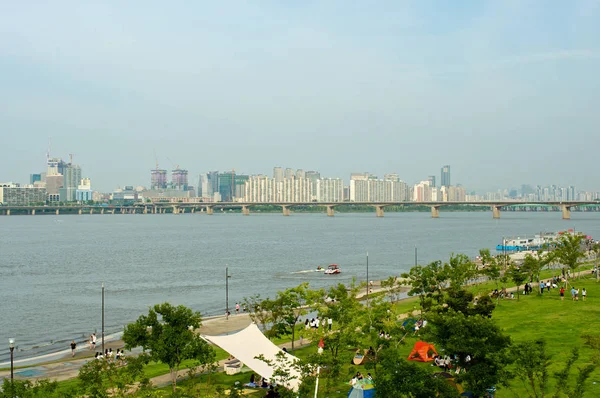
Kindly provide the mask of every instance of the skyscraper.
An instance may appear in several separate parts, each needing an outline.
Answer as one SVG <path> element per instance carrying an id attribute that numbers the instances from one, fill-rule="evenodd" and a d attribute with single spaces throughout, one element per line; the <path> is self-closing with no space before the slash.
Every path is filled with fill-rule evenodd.
<path id="1" fill-rule="evenodd" d="M 435 186 L 436 188 L 436 177 L 432 175 L 433 176 L 428 176 L 428 180 L 430 187 L 434 188 Z"/>
<path id="2" fill-rule="evenodd" d="M 446 165 L 441 168 L 441 186 L 448 187 L 451 185 L 450 165 Z"/>

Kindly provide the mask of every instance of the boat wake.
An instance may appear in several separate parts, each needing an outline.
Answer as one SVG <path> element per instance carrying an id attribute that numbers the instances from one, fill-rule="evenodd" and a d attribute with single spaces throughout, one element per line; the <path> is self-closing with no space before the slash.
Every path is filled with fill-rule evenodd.
<path id="1" fill-rule="evenodd" d="M 323 269 L 319 269 L 303 270 L 299 271 L 291 272 L 291 274 L 299 274 L 310 273 L 319 272 L 323 272 L 326 270 L 322 268 Z"/>

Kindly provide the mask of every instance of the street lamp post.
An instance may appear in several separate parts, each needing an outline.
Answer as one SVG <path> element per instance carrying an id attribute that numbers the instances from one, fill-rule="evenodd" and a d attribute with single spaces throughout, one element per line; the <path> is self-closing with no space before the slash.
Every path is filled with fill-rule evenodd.
<path id="1" fill-rule="evenodd" d="M 105 334 L 104 327 L 105 319 L 105 315 L 104 306 L 105 308 L 104 299 L 104 283 L 102 283 L 102 353 L 106 352 L 105 351 Z"/>
<path id="2" fill-rule="evenodd" d="M 229 309 L 228 298 L 229 300 L 228 290 L 229 278 L 231 278 L 231 277 L 228 273 L 228 266 L 226 265 L 226 288 L 226 318 L 228 321 L 229 315 Z"/>
<path id="3" fill-rule="evenodd" d="M 415 260 L 415 267 L 417 266 L 418 260 L 418 253 L 416 245 L 415 248 L 415 253 L 414 251 L 415 256 L 414 254 Z"/>
<path id="4" fill-rule="evenodd" d="M 370 286 L 369 277 L 369 261 L 368 251 L 366 254 L 366 270 L 367 288 L 366 296 L 367 300 L 367 307 L 369 307 L 369 290 Z"/>
<path id="5" fill-rule="evenodd" d="M 13 372 L 14 368 L 13 366 L 14 362 L 13 360 L 14 358 L 14 353 L 13 355 L 14 349 L 14 345 L 15 341 L 12 337 L 9 341 L 10 352 L 11 370 L 10 374 L 11 376 L 11 384 L 14 378 L 14 374 Z"/>

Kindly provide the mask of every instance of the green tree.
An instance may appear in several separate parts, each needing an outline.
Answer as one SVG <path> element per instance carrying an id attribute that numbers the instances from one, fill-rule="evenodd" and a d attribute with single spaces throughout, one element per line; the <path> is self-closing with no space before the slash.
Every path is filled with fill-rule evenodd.
<path id="1" fill-rule="evenodd" d="M 477 265 L 467 256 L 463 254 L 452 254 L 448 262 L 444 264 L 443 270 L 443 274 L 450 288 L 460 288 L 479 275 L 479 271 Z"/>
<path id="2" fill-rule="evenodd" d="M 190 309 L 182 305 L 174 306 L 168 303 L 162 303 L 150 308 L 148 315 L 141 315 L 137 321 L 126 326 L 123 335 L 123 340 L 127 349 L 131 349 L 139 346 L 149 353 L 150 359 L 162 362 L 169 366 L 173 389 L 175 391 L 179 368 L 182 362 L 187 359 L 195 359 L 204 364 L 214 363 L 215 355 L 214 351 L 194 330 L 200 327 L 202 318 L 199 312 L 194 312 Z"/>
<path id="3" fill-rule="evenodd" d="M 281 331 L 289 332 L 292 336 L 291 347 L 293 352 L 294 348 L 295 333 L 296 325 L 300 317 L 307 313 L 307 309 L 316 301 L 317 297 L 322 297 L 323 293 L 319 292 L 311 291 L 307 282 L 305 282 L 296 287 L 291 288 L 278 292 L 271 311 L 278 316 L 279 322 L 273 326 Z"/>
<path id="4" fill-rule="evenodd" d="M 267 326 L 271 321 L 271 317 L 270 310 L 272 306 L 269 298 L 262 299 L 260 295 L 257 294 L 249 297 L 245 297 L 242 301 L 242 306 L 248 310 L 251 320 L 255 323 L 265 332 L 267 328 Z"/>
<path id="5" fill-rule="evenodd" d="M 511 343 L 510 338 L 504 335 L 492 319 L 480 316 L 469 316 L 458 312 L 450 311 L 446 313 L 440 313 L 431 315 L 428 327 L 423 329 L 424 337 L 435 343 L 438 349 L 443 349 L 448 355 L 453 354 L 457 356 L 458 365 L 467 371 L 458 375 L 459 381 L 464 382 L 467 388 L 477 396 L 482 396 L 488 388 L 500 384 L 504 384 L 510 379 L 507 370 L 507 365 L 511 362 L 508 350 Z"/>
<path id="6" fill-rule="evenodd" d="M 526 272 L 524 272 L 513 264 L 508 268 L 507 272 L 511 280 L 516 284 L 517 290 L 517 300 L 521 299 L 520 298 L 519 289 L 520 285 L 524 283 L 527 280 L 528 276 Z"/>
<path id="7" fill-rule="evenodd" d="M 392 347 L 382 350 L 380 357 L 380 365 L 377 369 L 375 375 L 375 385 L 378 396 L 389 398 L 420 398 L 443 397 L 458 397 L 458 390 L 451 385 L 443 378 L 434 377 L 429 371 L 422 367 L 407 361 L 405 356 L 396 349 Z"/>
<path id="8" fill-rule="evenodd" d="M 105 360 L 93 360 L 88 362 L 80 368 L 79 374 L 80 388 L 85 395 L 93 398 L 116 397 L 124 397 L 129 393 L 135 383 L 141 380 L 143 385 L 147 385 L 149 381 L 144 375 L 143 368 L 149 361 L 148 355 L 143 355 L 127 358 L 127 366 L 120 366 L 117 362 Z"/>
<path id="9" fill-rule="evenodd" d="M 400 291 L 400 285 L 397 277 L 391 275 L 388 279 L 381 281 L 381 287 L 385 289 L 387 294 L 390 298 L 390 301 L 393 303 L 398 300 L 398 294 Z"/>
<path id="10" fill-rule="evenodd" d="M 408 293 L 409 296 L 419 295 L 421 310 L 426 313 L 431 307 L 431 300 L 436 297 L 440 302 L 445 283 L 445 278 L 444 269 L 441 261 L 435 261 L 425 266 L 417 265 L 411 268 L 408 273 L 404 273 L 400 276 L 403 278 L 402 284 L 410 286 Z"/>
<path id="11" fill-rule="evenodd" d="M 526 341 L 512 346 L 511 351 L 511 355 L 515 361 L 514 375 L 522 384 L 529 397 L 543 398 L 547 390 L 547 386 L 549 378 L 549 373 L 550 357 L 546 351 L 546 345 L 545 340 Z"/>
<path id="12" fill-rule="evenodd" d="M 4 379 L 0 392 L 0 398 L 60 398 L 68 398 L 77 396 L 76 392 L 72 389 L 67 390 L 59 389 L 58 382 L 45 379 L 35 381 L 25 380 L 14 380 Z"/>
<path id="13" fill-rule="evenodd" d="M 579 261 L 585 257 L 585 254 L 582 248 L 583 235 L 577 234 L 566 233 L 560 236 L 557 246 L 554 251 L 554 254 L 559 261 L 564 265 L 568 267 L 575 276 L 575 272 L 579 265 Z"/>
<path id="14" fill-rule="evenodd" d="M 569 381 L 572 367 L 579 358 L 579 349 L 575 346 L 572 350 L 571 354 L 565 363 L 563 368 L 554 374 L 556 381 L 556 389 L 554 397 L 558 398 L 563 394 L 571 398 L 582 398 L 587 387 L 586 382 L 589 377 L 596 367 L 596 364 L 588 364 L 580 368 L 578 368 L 579 372 L 576 378 L 575 386 L 571 388 Z"/>

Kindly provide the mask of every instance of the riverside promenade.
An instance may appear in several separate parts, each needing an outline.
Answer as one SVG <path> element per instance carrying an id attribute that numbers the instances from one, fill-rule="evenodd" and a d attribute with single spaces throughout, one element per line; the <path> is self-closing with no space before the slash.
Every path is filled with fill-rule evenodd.
<path id="1" fill-rule="evenodd" d="M 74 358 L 69 351 L 63 358 L 50 362 L 14 369 L 14 379 L 19 380 L 32 380 L 47 379 L 57 381 L 63 381 L 73 379 L 77 377 L 82 366 L 89 361 L 94 359 L 95 352 L 100 351 L 100 347 L 95 351 L 89 350 L 87 345 L 79 345 Z M 228 320 L 225 316 L 217 316 L 204 319 L 198 333 L 206 335 L 221 335 L 234 333 L 245 328 L 252 323 L 248 312 L 234 315 L 230 315 Z M 170 376 L 169 373 L 150 379 L 155 386 L 162 386 L 170 384 Z M 120 339 L 105 343 L 105 348 L 112 348 L 114 352 L 119 348 L 123 348 L 124 344 Z M 371 287 L 371 293 L 374 294 L 383 291 L 379 282 L 374 281 Z M 10 379 L 10 369 L 0 370 L 0 383 L 5 379 Z M 366 288 L 363 288 L 356 297 L 360 299 L 366 295 Z M 291 343 L 280 344 L 280 347 L 291 348 Z M 218 362 L 218 368 L 223 368 L 224 360 Z M 184 374 L 186 369 L 181 369 L 180 374 Z M 135 355 L 135 352 L 127 354 Z M 306 344 L 307 339 L 303 339 Z"/>

